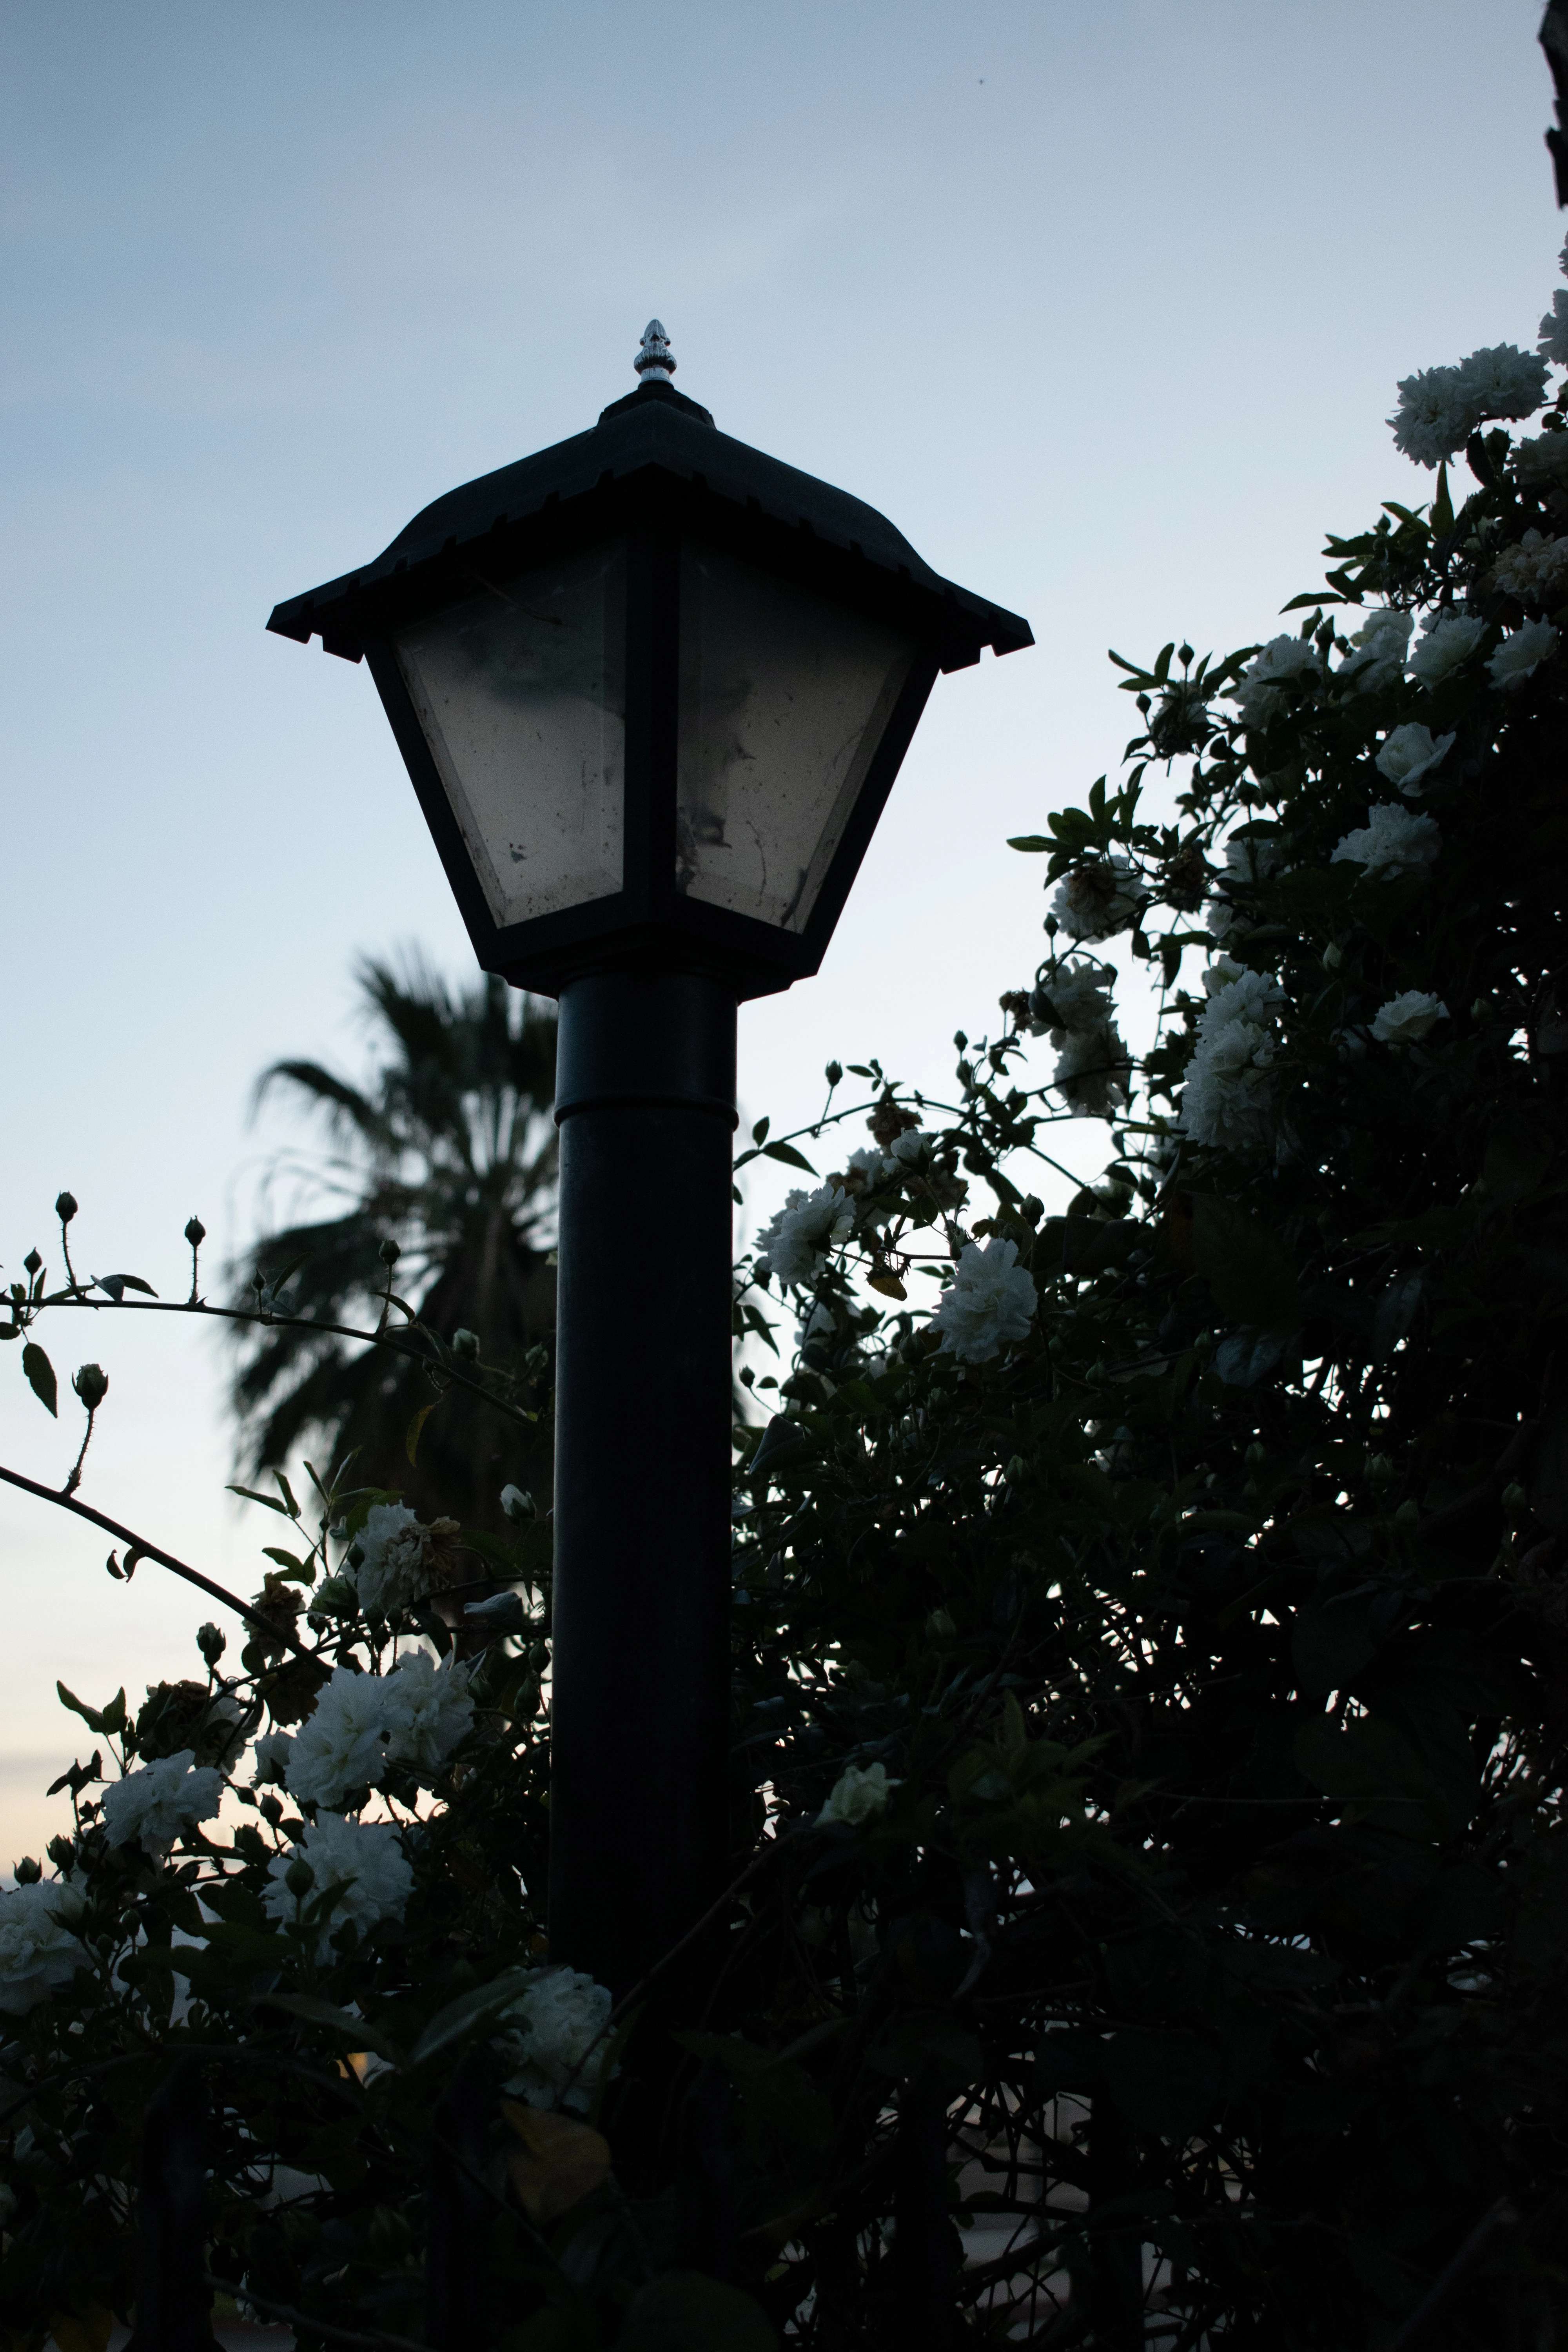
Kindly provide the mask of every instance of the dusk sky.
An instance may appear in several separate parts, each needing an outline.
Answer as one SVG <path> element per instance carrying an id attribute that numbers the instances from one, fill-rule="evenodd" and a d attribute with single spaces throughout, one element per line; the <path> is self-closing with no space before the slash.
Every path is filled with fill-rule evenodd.
<path id="1" fill-rule="evenodd" d="M 258 1229 L 269 1163 L 303 1131 L 248 1108 L 258 1070 L 283 1054 L 363 1068 L 353 962 L 418 943 L 455 978 L 473 971 L 467 941 L 366 672 L 265 634 L 273 602 L 368 559 L 433 495 L 583 428 L 625 391 L 644 322 L 664 320 L 686 390 L 733 434 L 880 507 L 937 570 L 1030 618 L 1037 647 L 941 682 L 821 976 L 742 1015 L 742 1107 L 783 1127 L 810 1114 L 830 1055 L 942 1082 L 955 1025 L 980 1030 L 1041 954 L 1039 866 L 1004 846 L 1116 764 L 1135 719 L 1105 649 L 1146 658 L 1173 635 L 1220 649 L 1270 635 L 1284 600 L 1320 579 L 1321 538 L 1432 489 L 1389 442 L 1395 379 L 1485 343 L 1533 343 L 1563 239 L 1542 135 L 1552 111 L 1533 0 L 1320 0 L 1309 10 L 1242 0 L 448 0 L 216 6 L 208 0 L 0 0 L 3 384 L 5 1150 L 0 1161 L 0 1279 L 37 1244 L 57 1268 L 56 1192 L 79 1197 L 79 1271 L 135 1271 L 172 1296 L 187 1274 L 181 1228 L 199 1210 L 214 1269 Z M 189 1632 L 208 1609 L 145 1566 L 129 1591 L 104 1577 L 103 1538 L 10 1492 L 0 1507 L 0 1868 L 59 1821 L 40 1790 L 75 1748 L 55 1676 L 94 1701 L 195 1664 Z M 40 1332 L 63 1378 L 90 1357 L 111 1376 L 85 1496 L 247 1591 L 266 1538 L 223 1492 L 234 1463 L 216 1336 L 170 1318 L 72 1315 Z M 74 1399 L 50 1423 L 8 1350 L 0 1365 L 0 1462 L 58 1485 L 80 1434 Z M 1103 1129 L 1072 1141 L 1090 1174 L 1107 1156 Z"/>

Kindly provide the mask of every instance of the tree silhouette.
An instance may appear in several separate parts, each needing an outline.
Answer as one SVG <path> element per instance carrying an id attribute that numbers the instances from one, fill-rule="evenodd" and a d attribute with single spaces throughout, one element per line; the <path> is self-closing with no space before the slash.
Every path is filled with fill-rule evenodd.
<path id="1" fill-rule="evenodd" d="M 499 1491 L 509 1481 L 538 1489 L 549 1481 L 547 1421 L 532 1439 L 510 1417 L 454 1386 L 422 1426 L 414 1466 L 406 1450 L 411 1419 L 438 1393 L 416 1365 L 389 1362 L 387 1352 L 308 1328 L 311 1322 L 375 1325 L 387 1276 L 381 1244 L 399 1244 L 392 1287 L 446 1340 L 463 1328 L 478 1335 L 482 1362 L 517 1374 L 536 1406 L 546 1402 L 554 1318 L 554 1269 L 547 1263 L 558 1153 L 552 1122 L 556 1029 L 554 1010 L 518 995 L 495 977 L 456 995 L 416 957 L 400 972 L 368 960 L 358 974 L 384 1058 L 364 1091 L 312 1061 L 280 1060 L 260 1076 L 256 1100 L 286 1085 L 322 1118 L 333 1149 L 307 1171 L 316 1189 L 344 1202 L 341 1211 L 270 1234 L 233 1269 L 236 1286 L 247 1305 L 263 1285 L 288 1320 L 247 1329 L 231 1392 L 251 1474 L 283 1463 L 309 1441 L 333 1459 L 356 1447 L 355 1481 L 400 1489 L 423 1517 L 446 1513 L 472 1527 L 500 1527 Z"/>

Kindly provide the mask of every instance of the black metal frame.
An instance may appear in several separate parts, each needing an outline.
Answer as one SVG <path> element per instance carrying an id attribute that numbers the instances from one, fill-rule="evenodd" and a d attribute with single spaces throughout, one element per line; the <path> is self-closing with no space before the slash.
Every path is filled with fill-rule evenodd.
<path id="1" fill-rule="evenodd" d="M 436 503 L 367 570 L 277 607 L 269 626 L 299 640 L 319 632 L 328 651 L 367 660 L 481 966 L 517 985 L 554 995 L 584 972 L 619 966 L 692 970 L 724 977 L 741 999 L 774 992 L 817 971 L 939 671 L 973 664 L 987 642 L 1002 652 L 1033 642 L 1027 625 L 933 575 L 885 520 L 844 494 L 717 435 L 707 414 L 666 385 L 647 385 L 605 412 L 595 431 Z M 681 546 L 689 540 L 714 547 L 891 628 L 915 644 L 915 656 L 806 923 L 796 932 L 679 894 L 675 880 Z M 405 626 L 567 551 L 616 540 L 626 545 L 626 707 L 623 888 L 583 905 L 505 927 L 494 921 L 397 662 L 393 638 Z"/>

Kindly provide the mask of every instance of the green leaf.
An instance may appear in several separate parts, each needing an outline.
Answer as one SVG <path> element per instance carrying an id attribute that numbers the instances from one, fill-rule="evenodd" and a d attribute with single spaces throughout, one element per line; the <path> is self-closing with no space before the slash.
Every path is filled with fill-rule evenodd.
<path id="1" fill-rule="evenodd" d="M 489 1985 L 472 1989 L 444 2007 L 422 2032 L 406 2059 L 411 2069 L 421 2064 L 448 2046 L 477 2024 L 521 1996 L 529 1979 L 529 1970 L 517 1969 L 493 1980 Z"/>
<path id="2" fill-rule="evenodd" d="M 418 1443 L 426 1422 L 442 1401 L 438 1396 L 415 1412 L 408 1423 L 405 1442 L 406 1456 L 410 1466 L 416 1466 Z"/>
<path id="3" fill-rule="evenodd" d="M 284 1549 L 269 1546 L 262 1546 L 263 1555 L 275 1562 L 290 1580 L 313 1583 L 316 1571 L 313 1562 L 300 1560 Z"/>
<path id="4" fill-rule="evenodd" d="M 1008 837 L 1006 845 L 1016 851 L 1033 854 L 1047 852 L 1055 845 L 1049 835 L 1029 835 L 1025 836 Z"/>
<path id="5" fill-rule="evenodd" d="M 763 1147 L 764 1155 L 815 1176 L 817 1172 L 810 1162 L 793 1146 L 784 1142 L 771 1142 Z"/>
<path id="6" fill-rule="evenodd" d="M 85 1721 L 94 1731 L 103 1734 L 107 1728 L 103 1714 L 80 1700 L 60 1681 L 57 1681 L 57 1691 L 60 1703 Z"/>
<path id="7" fill-rule="evenodd" d="M 282 1496 L 287 1514 L 290 1518 L 297 1520 L 300 1517 L 300 1508 L 294 1496 L 285 1475 L 280 1471 L 274 1470 L 274 1477 Z"/>
<path id="8" fill-rule="evenodd" d="M 106 1292 L 117 1304 L 121 1302 L 125 1289 L 130 1288 L 153 1297 L 158 1295 L 149 1283 L 132 1275 L 121 1274 L 95 1279 L 99 1287 Z"/>
<path id="9" fill-rule="evenodd" d="M 764 1116 L 754 1124 L 752 1132 L 752 1143 L 760 1147 L 765 1142 L 771 1123 L 769 1118 Z"/>
<path id="10" fill-rule="evenodd" d="M 694 2270 L 671 2270 L 646 2283 L 633 2298 L 616 2342 L 618 2352 L 776 2352 L 778 2338 L 768 2316 L 749 2294 Z"/>
<path id="11" fill-rule="evenodd" d="M 28 1341 L 24 1347 L 21 1359 L 23 1370 L 34 1392 L 52 1416 L 58 1417 L 58 1381 L 54 1370 L 45 1351 L 35 1342 Z"/>
<path id="12" fill-rule="evenodd" d="M 1369 1605 L 1365 1598 L 1346 1596 L 1321 1606 L 1303 1608 L 1296 1613 L 1291 1638 L 1292 1663 L 1302 1691 L 1319 1696 L 1345 1688 L 1375 1654 L 1379 1643 L 1369 1622 Z"/>
<path id="13" fill-rule="evenodd" d="M 275 1498 L 237 1485 L 229 1485 L 226 1490 L 256 1502 L 283 1516 L 289 1516 L 283 1504 Z"/>
<path id="14" fill-rule="evenodd" d="M 1447 463 L 1439 465 L 1437 489 L 1430 511 L 1430 524 L 1433 535 L 1446 538 L 1453 532 L 1455 520 L 1448 483 Z"/>
<path id="15" fill-rule="evenodd" d="M 1265 1330 L 1292 1323 L 1299 1313 L 1295 1272 L 1282 1246 L 1264 1225 L 1234 1202 L 1214 1195 L 1197 1195 L 1193 1200 L 1193 1245 L 1197 1270 L 1206 1277 L 1217 1305 L 1229 1319 Z"/>
<path id="16" fill-rule="evenodd" d="M 363 2020 L 316 1996 L 268 1993 L 259 1996 L 258 2005 L 279 2010 L 308 2021 L 322 2025 L 342 2033 L 355 2049 L 370 2050 L 392 2064 L 402 2064 L 405 2057 L 400 2045 Z"/>

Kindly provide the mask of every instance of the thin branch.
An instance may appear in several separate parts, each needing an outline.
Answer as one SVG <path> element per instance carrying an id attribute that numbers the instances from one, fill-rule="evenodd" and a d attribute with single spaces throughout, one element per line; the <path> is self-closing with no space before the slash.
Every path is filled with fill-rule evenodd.
<path id="1" fill-rule="evenodd" d="M 80 1293 L 58 1293 L 30 1303 L 26 1323 L 46 1307 L 83 1307 L 94 1311 L 167 1312 L 178 1315 L 192 1314 L 279 1328 L 290 1328 L 381 1346 L 409 1361 L 441 1373 L 447 1380 L 470 1390 L 483 1401 L 521 1423 L 531 1424 L 538 1417 L 507 1402 L 444 1356 L 397 1344 L 414 1332 L 435 1338 L 412 1312 L 408 1324 L 385 1332 L 369 1331 L 313 1318 L 259 1313 L 254 1308 L 229 1308 L 215 1306 L 205 1300 L 99 1299 L 88 1297 L 84 1287 Z"/>
<path id="2" fill-rule="evenodd" d="M 105 1515 L 70 1496 L 0 1465 L 0 1480 L 89 1521 L 132 1548 L 136 1554 L 152 1559 L 229 1608 L 264 1633 L 269 1640 L 281 1643 L 301 1658 L 311 1659 L 315 1654 L 296 1636 L 226 1589 Z"/>
<path id="3" fill-rule="evenodd" d="M 200 2274 L 202 2284 L 215 2291 L 230 2294 L 237 2304 L 247 2305 L 296 2329 L 364 2352 L 428 2352 L 428 2347 L 413 2339 L 381 2330 L 360 2332 L 346 2329 L 259 2293 L 247 2284 L 237 2283 L 204 2271 Z"/>

